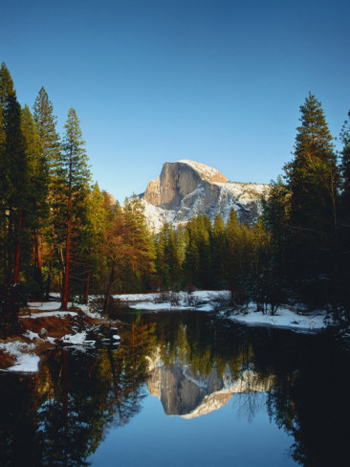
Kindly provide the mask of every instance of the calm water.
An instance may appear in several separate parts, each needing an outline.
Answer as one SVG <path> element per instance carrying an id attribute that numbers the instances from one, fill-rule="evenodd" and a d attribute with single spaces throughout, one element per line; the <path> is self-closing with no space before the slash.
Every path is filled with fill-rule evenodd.
<path id="1" fill-rule="evenodd" d="M 202 466 L 316 466 L 349 466 L 350 462 L 348 445 L 350 437 L 350 361 L 324 335 L 310 336 L 263 328 L 248 328 L 216 321 L 207 313 L 176 313 L 158 314 L 124 311 L 121 317 L 128 325 L 121 331 L 122 341 L 116 350 L 105 347 L 87 352 L 57 348 L 49 352 L 40 373 L 34 376 L 0 375 L 0 466 Z"/>

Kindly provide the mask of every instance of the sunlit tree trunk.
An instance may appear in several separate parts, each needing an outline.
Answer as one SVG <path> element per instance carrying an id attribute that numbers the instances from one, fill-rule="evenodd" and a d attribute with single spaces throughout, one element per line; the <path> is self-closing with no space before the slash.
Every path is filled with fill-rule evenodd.
<path id="1" fill-rule="evenodd" d="M 67 225 L 66 249 L 65 262 L 65 267 L 64 280 L 62 298 L 61 309 L 66 310 L 68 305 L 69 291 L 70 267 L 70 263 L 71 241 L 71 218 L 72 196 L 70 189 L 68 201 Z"/>

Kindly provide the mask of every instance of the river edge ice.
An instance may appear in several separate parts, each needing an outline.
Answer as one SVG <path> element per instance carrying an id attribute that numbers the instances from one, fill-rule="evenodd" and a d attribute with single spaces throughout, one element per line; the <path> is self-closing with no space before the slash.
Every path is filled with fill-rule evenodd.
<path id="1" fill-rule="evenodd" d="M 285 307 L 280 307 L 274 315 L 257 311 L 256 305 L 252 303 L 240 311 L 234 311 L 228 306 L 222 305 L 230 300 L 230 291 L 197 291 L 192 293 L 182 292 L 167 292 L 143 294 L 129 294 L 113 295 L 114 300 L 132 309 L 154 312 L 194 311 L 215 313 L 216 318 L 231 321 L 250 326 L 264 326 L 287 329 L 293 331 L 312 334 L 322 331 L 328 326 L 326 312 L 322 311 L 304 314 L 300 313 L 296 307 L 292 309 Z M 10 355 L 15 361 L 11 366 L 5 369 L 0 369 L 1 372 L 29 373 L 35 373 L 39 372 L 40 357 L 35 354 L 35 346 L 34 341 L 45 341 L 55 344 L 55 339 L 51 337 L 42 338 L 36 333 L 28 330 L 23 334 L 31 343 L 14 340 L 7 342 L 0 342 L 0 349 Z M 60 301 L 55 300 L 47 302 L 35 302 L 29 303 L 30 314 L 21 315 L 19 319 L 34 319 L 38 317 L 53 317 L 63 319 L 67 316 L 75 316 L 79 314 L 74 311 L 60 311 Z M 83 346 L 90 343 L 85 332 L 73 334 L 68 334 L 62 337 L 62 342 L 73 345 Z M 97 312 L 92 310 L 90 305 L 78 305 L 79 309 L 89 317 L 99 319 L 103 317 Z"/>

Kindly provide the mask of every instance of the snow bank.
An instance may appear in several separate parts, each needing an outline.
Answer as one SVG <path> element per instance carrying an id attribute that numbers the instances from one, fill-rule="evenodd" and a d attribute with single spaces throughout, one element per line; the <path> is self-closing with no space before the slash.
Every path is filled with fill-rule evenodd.
<path id="1" fill-rule="evenodd" d="M 164 293 L 117 295 L 113 296 L 114 299 L 118 299 L 123 302 L 129 303 L 129 308 L 151 311 L 166 311 L 177 310 L 177 311 L 197 309 L 201 311 L 214 311 L 216 301 L 223 299 L 228 299 L 230 295 L 228 291 L 217 292 L 205 291 L 198 291 L 190 294 L 183 292 L 174 292 Z"/>
<path id="2" fill-rule="evenodd" d="M 130 308 L 148 311 L 174 311 L 191 310 L 195 309 L 199 311 L 213 312 L 220 306 L 220 302 L 230 299 L 230 291 L 199 291 L 189 294 L 184 292 L 174 293 L 169 293 L 169 301 L 165 300 L 159 303 L 162 297 L 167 297 L 167 293 L 115 295 L 113 298 L 128 303 Z M 240 313 L 236 311 L 231 311 L 227 308 L 223 311 L 218 312 L 216 316 L 251 326 L 265 326 L 283 328 L 303 332 L 314 332 L 326 328 L 326 312 L 320 312 L 316 314 L 301 315 L 296 312 L 286 308 L 279 308 L 275 315 L 265 314 L 256 311 L 256 305 L 251 304 L 248 308 Z M 171 301 L 171 295 L 176 295 L 176 300 Z"/>
<path id="3" fill-rule="evenodd" d="M 230 320 L 251 326 L 264 326 L 284 328 L 294 330 L 298 330 L 302 332 L 318 331 L 326 328 L 325 317 L 326 319 L 326 314 L 322 313 L 310 315 L 301 315 L 288 309 L 280 308 L 275 315 L 264 314 L 261 312 L 254 311 L 253 307 L 250 307 L 247 314 L 230 314 L 228 317 Z"/>
<path id="4" fill-rule="evenodd" d="M 113 299 L 122 301 L 123 302 L 149 302 L 161 300 L 162 296 L 173 295 L 177 296 L 181 301 L 186 300 L 189 298 L 197 300 L 202 302 L 206 302 L 220 298 L 229 299 L 230 295 L 229 291 L 196 291 L 191 293 L 183 292 L 160 292 L 156 293 L 136 294 L 125 294 L 113 295 Z"/>
<path id="5" fill-rule="evenodd" d="M 140 302 L 138 301 L 146 302 L 156 300 L 162 294 L 158 293 L 150 293 L 148 294 L 124 294 L 114 295 L 112 296 L 114 300 L 119 300 L 123 302 Z"/>
<path id="6" fill-rule="evenodd" d="M 43 302 L 30 302 L 28 303 L 28 307 L 32 310 L 38 310 L 43 309 L 46 311 L 58 310 L 60 308 L 61 304 L 59 301 L 47 301 Z"/>
<path id="7" fill-rule="evenodd" d="M 30 373 L 35 373 L 39 371 L 39 367 L 40 357 L 36 355 L 30 354 L 26 354 L 24 353 L 19 356 L 16 363 L 11 367 L 7 368 L 5 371 L 13 372 Z"/>
<path id="8" fill-rule="evenodd" d="M 29 302 L 28 307 L 31 311 L 30 315 L 21 315 L 20 318 L 25 318 L 56 317 L 63 318 L 67 316 L 77 316 L 77 312 L 68 311 L 64 311 L 60 310 L 61 302 L 54 300 L 56 301 L 34 302 Z M 73 303 L 69 303 L 69 307 L 73 306 Z"/>
<path id="9" fill-rule="evenodd" d="M 51 317 L 56 317 L 63 318 L 67 316 L 77 316 L 78 314 L 77 312 L 61 311 L 51 311 L 53 312 L 47 311 L 49 312 L 39 312 L 33 313 L 33 312 L 29 315 L 21 315 L 20 318 L 31 318 L 36 319 L 34 318 Z"/>
<path id="10" fill-rule="evenodd" d="M 35 349 L 34 344 L 28 344 L 18 341 L 13 342 L 0 343 L 0 348 L 17 360 L 16 363 L 12 366 L 0 371 L 10 372 L 14 372 L 33 373 L 38 372 L 39 368 L 40 357 L 29 352 Z"/>

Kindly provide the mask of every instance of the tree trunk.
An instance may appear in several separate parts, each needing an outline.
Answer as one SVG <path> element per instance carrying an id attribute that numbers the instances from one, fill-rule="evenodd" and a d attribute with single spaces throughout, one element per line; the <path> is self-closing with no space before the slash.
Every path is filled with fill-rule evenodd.
<path id="1" fill-rule="evenodd" d="M 67 310 L 68 305 L 69 291 L 69 286 L 70 264 L 70 258 L 71 236 L 71 194 L 69 195 L 68 208 L 67 231 L 66 246 L 65 265 L 65 269 L 63 289 L 61 307 L 62 310 Z"/>
<path id="2" fill-rule="evenodd" d="M 15 266 L 14 275 L 14 279 L 13 284 L 17 284 L 18 283 L 19 273 L 20 257 L 21 251 L 21 242 L 20 237 L 17 241 L 16 253 Z M 23 221 L 23 211 L 24 210 L 20 209 L 19 214 L 18 231 L 18 235 L 21 236 L 22 227 Z"/>
<path id="3" fill-rule="evenodd" d="M 91 270 L 89 270 L 88 273 L 87 281 L 86 281 L 85 298 L 85 304 L 88 304 L 89 290 L 91 274 Z"/>
<path id="4" fill-rule="evenodd" d="M 114 279 L 115 271 L 114 262 L 111 267 L 111 271 L 107 289 L 105 297 L 105 300 L 103 308 L 103 312 L 106 313 L 108 312 L 110 306 L 111 300 L 111 292 L 112 286 Z"/>
<path id="5" fill-rule="evenodd" d="M 65 261 L 65 267 L 64 282 L 62 295 L 61 310 L 67 310 L 69 294 L 70 265 L 70 259 L 71 237 L 71 221 L 72 199 L 72 174 L 73 154 L 71 149 L 70 155 L 69 174 L 68 199 L 67 222 L 66 254 Z"/>
<path id="6" fill-rule="evenodd" d="M 48 274 L 45 291 L 45 297 L 47 301 L 49 298 L 50 291 L 51 287 L 52 269 L 53 263 L 53 259 L 54 245 L 52 244 L 50 248 L 50 260 L 48 266 Z"/>
<path id="7" fill-rule="evenodd" d="M 38 232 L 34 230 L 33 233 L 33 260 L 34 276 L 37 283 L 39 287 L 38 298 L 41 301 L 43 297 L 43 290 L 42 269 L 41 243 L 42 245 L 41 237 L 41 233 L 39 230 Z"/>
<path id="8" fill-rule="evenodd" d="M 40 299 L 42 299 L 43 295 L 43 287 L 42 268 L 42 240 L 41 231 L 38 232 L 37 243 L 37 262 L 38 272 L 38 276 L 40 295 Z"/>

